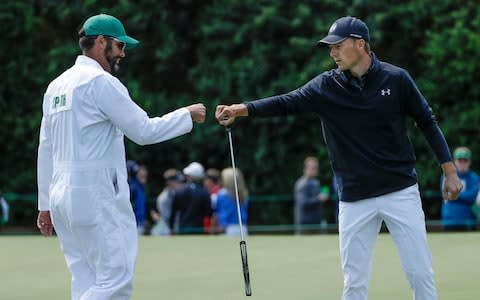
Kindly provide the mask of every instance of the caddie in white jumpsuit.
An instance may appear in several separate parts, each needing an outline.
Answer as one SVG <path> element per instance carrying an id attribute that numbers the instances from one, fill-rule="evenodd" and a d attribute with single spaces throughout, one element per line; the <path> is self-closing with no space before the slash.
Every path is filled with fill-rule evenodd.
<path id="1" fill-rule="evenodd" d="M 137 251 L 137 232 L 135 219 L 129 198 L 129 188 L 127 182 L 124 135 L 139 145 L 158 143 L 192 131 L 193 121 L 204 122 L 206 108 L 200 103 L 176 110 L 161 117 L 149 118 L 146 112 L 133 102 L 125 86 L 110 73 L 118 69 L 119 60 L 125 56 L 125 50 L 136 46 L 138 41 L 126 35 L 123 24 L 113 16 L 101 14 L 88 19 L 79 33 L 83 55 L 78 56 L 74 65 L 50 83 L 44 97 L 38 156 L 38 205 L 39 213 L 37 224 L 43 235 L 52 234 L 52 223 L 58 236 L 67 264 L 72 276 L 72 299 L 90 300 L 95 299 L 129 299 L 132 292 L 132 282 Z"/>

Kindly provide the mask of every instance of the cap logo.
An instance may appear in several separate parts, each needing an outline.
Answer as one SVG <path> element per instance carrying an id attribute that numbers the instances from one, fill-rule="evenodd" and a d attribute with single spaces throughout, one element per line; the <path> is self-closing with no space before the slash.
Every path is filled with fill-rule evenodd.
<path id="1" fill-rule="evenodd" d="M 336 22 L 332 24 L 329 30 L 329 33 L 333 32 L 337 27 L 337 23 Z"/>

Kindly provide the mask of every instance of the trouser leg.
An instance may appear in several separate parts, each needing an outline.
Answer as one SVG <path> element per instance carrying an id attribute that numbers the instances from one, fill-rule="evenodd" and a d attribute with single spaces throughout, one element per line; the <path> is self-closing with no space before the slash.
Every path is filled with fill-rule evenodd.
<path id="1" fill-rule="evenodd" d="M 93 232 L 86 228 L 79 228 L 79 235 L 86 244 L 89 260 L 94 266 L 96 279 L 95 284 L 90 287 L 82 296 L 79 300 L 129 300 L 132 293 L 132 287 L 135 262 L 137 251 L 137 231 L 135 219 L 123 219 L 120 214 L 115 214 L 115 209 L 111 207 L 109 212 L 104 211 L 102 222 L 98 225 L 98 229 Z"/>
<path id="2" fill-rule="evenodd" d="M 57 236 L 60 242 L 61 248 L 64 255 L 67 266 L 71 274 L 71 300 L 79 300 L 82 295 L 92 286 L 95 284 L 95 274 L 92 268 L 84 258 L 85 255 L 80 242 L 75 236 L 65 221 L 62 215 L 53 211 L 52 212 L 52 218 Z"/>
<path id="3" fill-rule="evenodd" d="M 417 184 L 401 191 L 380 197 L 382 205 L 381 212 L 388 229 L 394 240 L 399 254 L 402 266 L 413 292 L 415 300 L 433 300 L 437 299 L 437 295 L 434 280 L 431 255 L 428 245 L 425 224 L 425 219 Z"/>
<path id="4" fill-rule="evenodd" d="M 380 230 L 382 221 L 377 214 L 375 199 L 368 199 L 350 203 L 341 201 L 339 209 L 339 221 L 340 251 L 342 267 L 344 277 L 343 300 L 366 300 L 368 297 L 368 286 L 370 277 L 372 262 L 372 252 L 375 240 Z"/>
<path id="5" fill-rule="evenodd" d="M 73 226 L 66 221 L 65 214 L 55 213 L 56 207 L 52 212 L 55 229 L 60 241 L 67 265 L 72 276 L 71 290 L 72 300 L 128 300 L 131 295 L 134 270 L 137 251 L 137 232 L 135 219 L 128 216 L 124 218 L 114 207 L 106 205 L 102 217 L 102 221 L 90 226 Z"/>

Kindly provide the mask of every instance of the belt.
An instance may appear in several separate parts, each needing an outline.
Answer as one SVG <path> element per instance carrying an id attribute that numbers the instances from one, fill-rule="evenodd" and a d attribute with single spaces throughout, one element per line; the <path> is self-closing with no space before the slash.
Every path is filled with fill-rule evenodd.
<path id="1" fill-rule="evenodd" d="M 90 170 L 97 169 L 114 168 L 116 167 L 113 162 L 109 161 L 97 161 L 94 160 L 90 161 L 54 161 L 53 165 L 54 169 L 65 170 Z"/>

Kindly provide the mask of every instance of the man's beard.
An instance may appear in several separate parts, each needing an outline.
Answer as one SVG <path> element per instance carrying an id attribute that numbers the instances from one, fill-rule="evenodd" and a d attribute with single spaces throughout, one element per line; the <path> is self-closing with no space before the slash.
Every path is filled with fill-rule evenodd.
<path id="1" fill-rule="evenodd" d="M 111 56 L 112 50 L 112 44 L 110 40 L 108 40 L 107 45 L 107 46 L 104 51 L 104 54 L 107 61 L 110 67 L 110 69 L 112 73 L 116 73 L 119 71 L 120 67 L 115 58 L 116 57 Z"/>

